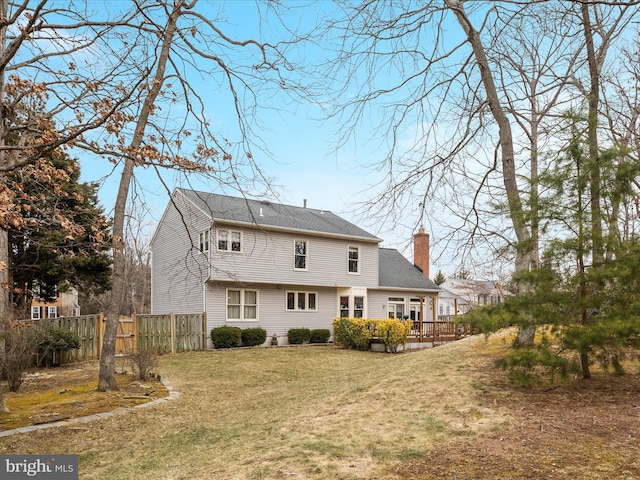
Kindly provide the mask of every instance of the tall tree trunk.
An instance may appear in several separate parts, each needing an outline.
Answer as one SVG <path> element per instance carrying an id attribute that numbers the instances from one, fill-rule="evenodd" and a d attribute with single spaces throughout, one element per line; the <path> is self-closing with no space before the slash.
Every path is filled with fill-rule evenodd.
<path id="1" fill-rule="evenodd" d="M 126 158 L 123 168 L 114 210 L 113 237 L 113 276 L 111 296 L 107 312 L 106 325 L 101 352 L 98 391 L 107 391 L 117 388 L 115 376 L 115 347 L 121 302 L 126 292 L 125 264 L 126 260 L 124 253 L 125 244 L 124 235 L 125 211 L 135 164 L 134 160 L 129 154 Z M 157 64 L 156 72 L 150 84 L 149 90 L 136 124 L 134 134 L 128 150 L 135 155 L 142 143 L 146 126 L 164 81 L 165 71 L 174 35 L 177 29 L 177 21 L 181 14 L 184 2 L 179 0 L 174 3 L 173 10 L 169 16 L 162 40 L 162 46 Z"/>
<path id="2" fill-rule="evenodd" d="M 6 265 L 0 265 L 0 333 L 6 328 L 6 325 L 11 317 L 11 311 L 9 285 L 9 267 L 7 263 Z M 1 258 L 6 257 L 8 262 L 9 251 L 8 231 L 4 228 L 0 228 L 0 264 L 5 260 Z M 0 387 L 0 412 L 8 412 L 8 410 L 5 406 L 1 386 Z M 4 340 L 0 339 L 0 350 L 4 350 Z"/>
<path id="3" fill-rule="evenodd" d="M 589 185 L 591 220 L 592 268 L 596 269 L 603 264 L 604 254 L 600 187 L 601 181 L 599 150 L 597 133 L 598 125 L 599 94 L 600 82 L 599 78 L 600 70 L 600 64 L 597 59 L 589 10 L 589 6 L 586 2 L 581 4 L 581 10 L 584 36 L 590 76 L 590 89 L 588 95 L 588 136 L 589 158 Z M 588 352 L 580 352 L 583 379 L 591 378 L 589 367 Z M 591 323 L 591 314 L 585 310 L 580 321 L 585 325 Z M 604 58 L 604 51 L 607 45 L 603 45 L 603 51 L 599 52 L 600 59 Z M 594 284 L 591 288 L 598 289 L 601 285 Z"/>
<path id="4" fill-rule="evenodd" d="M 0 222 L 0 324 L 8 321 L 11 317 L 11 291 L 9 281 L 10 253 L 9 248 L 8 230 L 1 220 Z M 4 86 L 5 82 L 4 69 L 0 69 L 0 145 L 4 145 L 5 141 L 4 94 Z M 0 27 L 0 57 L 4 52 L 6 41 L 7 26 L 4 25 Z M 6 20 L 8 12 L 8 5 L 7 0 L 0 0 L 0 17 Z M 1 385 L 0 387 L 0 411 L 4 412 L 9 411 L 4 404 Z M 0 161 L 4 161 L 4 157 L 7 153 L 0 152 Z M 0 340 L 0 349 L 4 350 L 4 342 Z M 5 328 L 1 324 L 0 329 Z"/>
<path id="5" fill-rule="evenodd" d="M 601 180 L 600 163 L 597 132 L 598 126 L 598 116 L 600 89 L 600 66 L 596 56 L 591 23 L 590 19 L 588 2 L 583 2 L 581 6 L 582 17 L 590 77 L 590 89 L 588 97 L 588 137 L 590 172 L 591 216 L 592 240 L 592 258 L 593 266 L 596 267 L 602 264 L 604 255 L 601 202 Z M 600 52 L 601 59 L 605 52 Z"/>
<path id="6" fill-rule="evenodd" d="M 515 274 L 530 270 L 535 262 L 533 257 L 535 253 L 527 224 L 522 202 L 517 184 L 513 138 L 511 124 L 500 101 L 491 69 L 479 33 L 473 27 L 464 9 L 462 2 L 454 0 L 444 0 L 447 7 L 453 11 L 459 23 L 463 29 L 472 48 L 477 63 L 479 67 L 482 81 L 492 115 L 498 126 L 502 166 L 502 175 L 506 193 L 511 220 L 516 235 L 517 243 L 515 265 Z M 515 341 L 516 345 L 532 344 L 535 333 L 535 327 L 521 328 Z M 527 290 L 529 285 L 520 285 L 520 290 Z"/>

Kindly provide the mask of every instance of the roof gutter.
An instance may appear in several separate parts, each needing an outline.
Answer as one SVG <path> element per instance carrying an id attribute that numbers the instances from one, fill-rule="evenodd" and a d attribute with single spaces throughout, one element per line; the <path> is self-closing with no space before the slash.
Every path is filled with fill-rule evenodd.
<path id="1" fill-rule="evenodd" d="M 246 222 L 230 221 L 226 219 L 220 219 L 212 218 L 212 223 L 220 225 L 253 228 L 268 231 L 287 233 L 296 233 L 319 237 L 352 240 L 375 244 L 382 242 L 382 239 L 375 237 L 365 237 L 354 235 L 350 235 L 335 233 L 324 232 L 313 230 L 297 229 L 268 225 L 263 225 L 252 222 Z"/>

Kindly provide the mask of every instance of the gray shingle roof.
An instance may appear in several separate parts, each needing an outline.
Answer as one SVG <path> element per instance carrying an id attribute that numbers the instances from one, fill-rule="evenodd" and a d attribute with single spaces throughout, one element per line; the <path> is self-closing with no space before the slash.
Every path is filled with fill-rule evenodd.
<path id="1" fill-rule="evenodd" d="M 397 250 L 388 248 L 379 248 L 379 287 L 405 288 L 410 289 L 432 290 L 436 291 L 441 289 L 435 283 L 424 275 L 421 270 L 414 265 L 408 260 Z"/>
<path id="2" fill-rule="evenodd" d="M 350 237 L 378 243 L 380 239 L 329 211 L 285 205 L 273 202 L 234 197 L 178 188 L 181 193 L 215 222 L 236 224 L 255 225 L 265 228 L 272 228 L 345 237 Z"/>

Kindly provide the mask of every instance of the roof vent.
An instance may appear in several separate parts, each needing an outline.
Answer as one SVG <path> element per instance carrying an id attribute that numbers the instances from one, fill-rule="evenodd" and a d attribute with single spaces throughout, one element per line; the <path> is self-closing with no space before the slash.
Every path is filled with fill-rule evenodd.
<path id="1" fill-rule="evenodd" d="M 307 208 L 307 199 L 303 199 L 303 207 L 306 208 Z"/>

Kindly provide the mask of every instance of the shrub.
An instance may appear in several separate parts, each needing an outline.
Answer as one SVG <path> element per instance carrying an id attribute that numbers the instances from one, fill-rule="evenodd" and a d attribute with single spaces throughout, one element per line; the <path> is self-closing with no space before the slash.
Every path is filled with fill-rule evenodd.
<path id="1" fill-rule="evenodd" d="M 310 331 L 310 343 L 327 343 L 331 335 L 330 329 L 315 329 Z"/>
<path id="2" fill-rule="evenodd" d="M 247 347 L 261 345 L 265 343 L 267 334 L 266 330 L 262 328 L 248 328 L 242 330 L 241 335 L 242 344 Z"/>
<path id="3" fill-rule="evenodd" d="M 49 324 L 42 328 L 38 329 L 36 334 L 38 354 L 38 364 L 43 358 L 47 367 L 50 366 L 53 352 L 65 352 L 71 350 L 81 348 L 81 338 L 77 333 L 67 328 L 59 327 Z"/>
<path id="4" fill-rule="evenodd" d="M 388 319 L 377 322 L 377 337 L 385 346 L 385 350 L 395 354 L 399 346 L 406 344 L 407 336 L 411 329 L 412 325 L 412 321 L 404 321 L 397 319 Z"/>
<path id="5" fill-rule="evenodd" d="M 8 328 L 0 333 L 0 344 L 5 348 L 0 348 L 0 373 L 4 374 L 7 380 L 9 390 L 13 392 L 18 391 L 23 381 L 23 377 L 24 371 L 33 365 L 34 360 L 37 349 L 37 330 L 30 327 L 21 326 L 13 328 Z"/>
<path id="6" fill-rule="evenodd" d="M 140 351 L 130 355 L 130 359 L 134 376 L 138 380 L 145 381 L 153 376 L 153 371 L 157 368 L 158 364 L 157 355 L 150 351 L 144 350 L 145 351 Z"/>
<path id="7" fill-rule="evenodd" d="M 362 318 L 335 318 L 333 322 L 334 332 L 334 338 L 336 342 L 349 349 L 368 350 L 370 346 L 370 342 L 375 329 L 375 321 Z"/>
<path id="8" fill-rule="evenodd" d="M 211 338 L 214 348 L 226 348 L 239 347 L 242 342 L 242 329 L 238 327 L 224 326 L 220 327 L 217 327 L 211 330 Z"/>
<path id="9" fill-rule="evenodd" d="M 308 343 L 310 340 L 311 331 L 307 328 L 294 328 L 289 330 L 287 335 L 289 344 L 299 344 Z"/>

